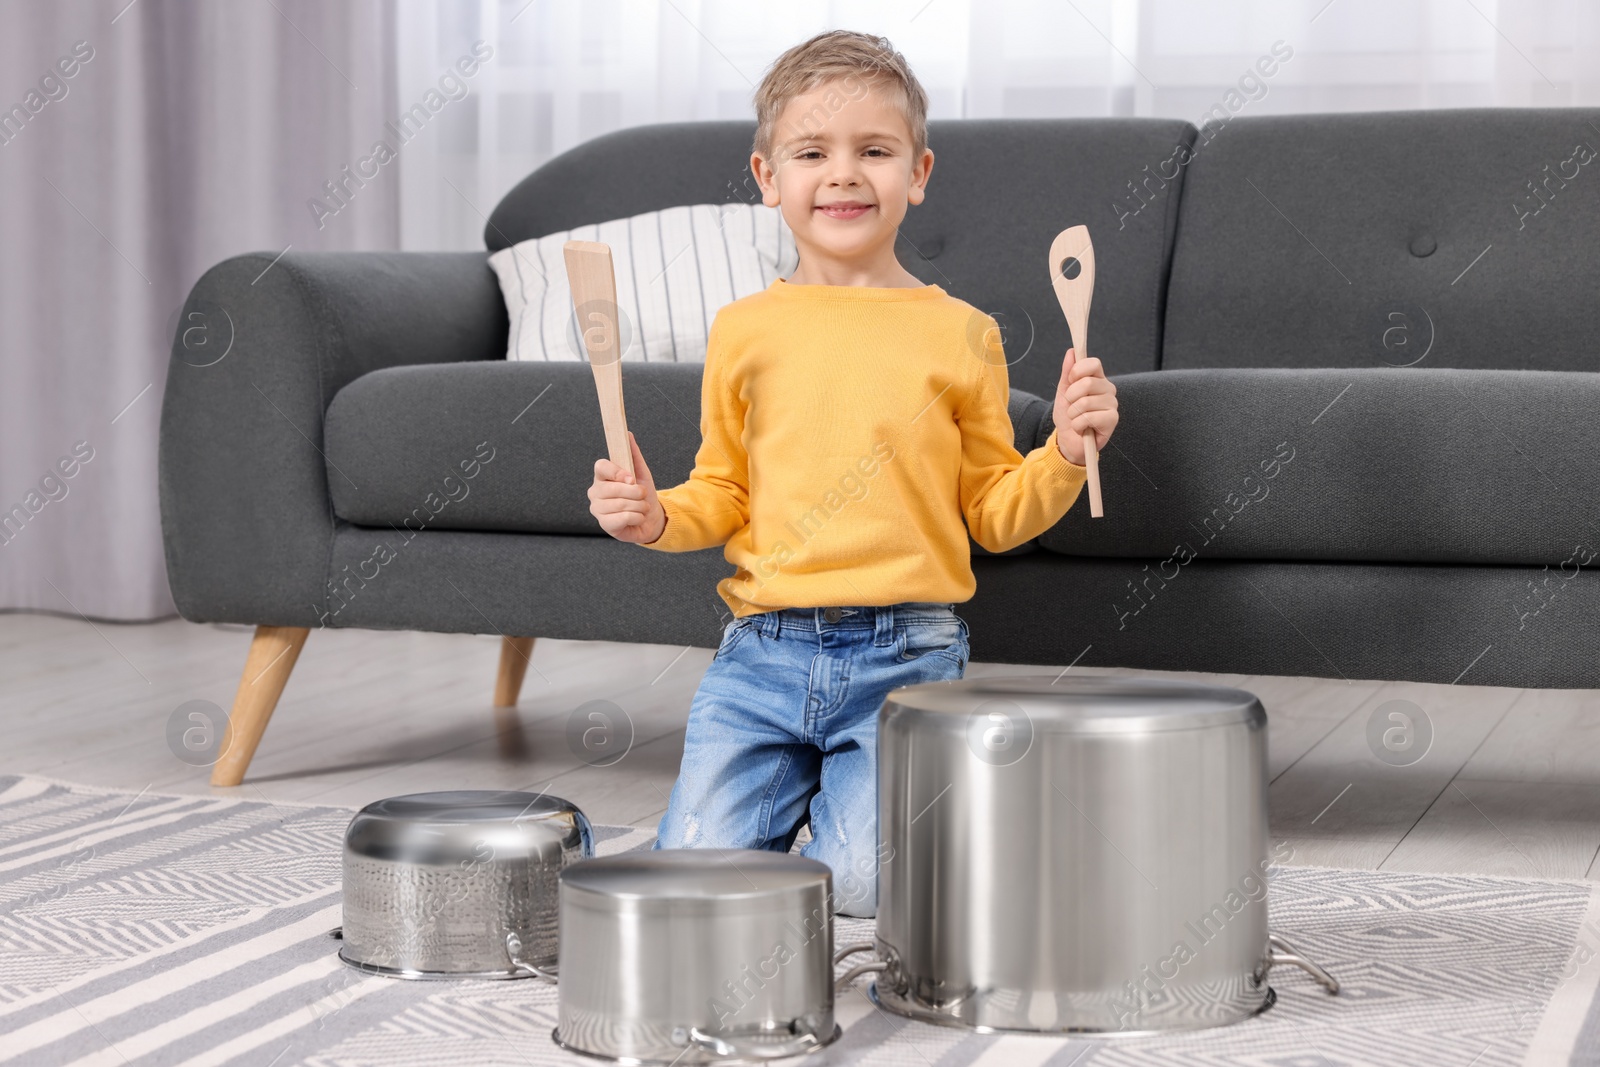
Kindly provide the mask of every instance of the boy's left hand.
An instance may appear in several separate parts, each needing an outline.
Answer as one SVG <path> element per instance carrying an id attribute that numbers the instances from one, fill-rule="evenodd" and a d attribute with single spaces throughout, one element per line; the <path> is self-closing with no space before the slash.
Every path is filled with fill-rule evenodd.
<path id="1" fill-rule="evenodd" d="M 1058 448 L 1069 462 L 1082 467 L 1086 460 L 1082 433 L 1092 430 L 1095 434 L 1096 448 L 1100 451 L 1108 442 L 1119 419 L 1115 385 L 1105 377 L 1101 363 L 1097 358 L 1076 359 L 1075 349 L 1068 349 L 1063 362 L 1063 371 L 1054 402 L 1053 415 L 1057 433 Z"/>

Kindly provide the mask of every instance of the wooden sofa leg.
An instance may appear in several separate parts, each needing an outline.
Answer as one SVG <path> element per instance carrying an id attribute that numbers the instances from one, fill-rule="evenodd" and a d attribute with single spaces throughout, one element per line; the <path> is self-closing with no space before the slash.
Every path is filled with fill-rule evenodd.
<path id="1" fill-rule="evenodd" d="M 517 704 L 536 638 L 504 636 L 502 641 L 494 697 L 494 707 L 512 707 Z"/>
<path id="2" fill-rule="evenodd" d="M 241 783 L 309 633 L 309 628 L 281 626 L 257 626 L 230 717 L 225 751 L 213 767 L 211 781 L 212 786 L 235 786 Z"/>

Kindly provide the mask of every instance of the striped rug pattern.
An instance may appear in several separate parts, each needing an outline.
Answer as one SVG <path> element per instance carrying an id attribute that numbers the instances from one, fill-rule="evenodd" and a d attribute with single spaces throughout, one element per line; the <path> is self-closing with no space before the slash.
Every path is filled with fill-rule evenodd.
<path id="1" fill-rule="evenodd" d="M 560 1051 L 548 1038 L 555 1021 L 555 990 L 537 982 L 410 983 L 366 976 L 341 966 L 329 931 L 340 923 L 339 848 L 351 810 L 273 803 L 247 789 L 238 797 L 116 793 L 32 777 L 0 776 L 0 1062 L 32 1065 L 253 1065 L 257 1067 L 494 1064 L 523 1067 L 596 1062 Z M 821 1054 L 792 1062 L 927 1067 L 1150 1067 L 1154 1065 L 1538 1065 L 1600 1066 L 1600 888 L 1591 883 L 1285 867 L 1271 871 L 1272 925 L 1333 972 L 1346 988 L 1331 998 L 1297 970 L 1274 970 L 1277 1006 L 1246 1023 L 1188 1035 L 1106 1042 L 1027 1036 L 987 1036 L 913 1022 L 874 1009 L 859 985 L 835 1006 L 844 1036 Z M 650 846 L 649 831 L 602 827 L 596 835 L 602 855 Z M 870 937 L 871 921 L 840 920 L 839 944 Z"/>

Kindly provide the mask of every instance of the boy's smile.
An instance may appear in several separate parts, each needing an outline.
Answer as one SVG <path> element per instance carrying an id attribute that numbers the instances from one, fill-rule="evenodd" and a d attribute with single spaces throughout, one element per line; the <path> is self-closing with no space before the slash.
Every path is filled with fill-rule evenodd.
<path id="1" fill-rule="evenodd" d="M 815 209 L 827 217 L 848 220 L 862 217 L 871 207 L 871 203 L 843 200 L 819 206 Z"/>
<path id="2" fill-rule="evenodd" d="M 788 281 L 793 283 L 912 288 L 924 284 L 902 268 L 894 254 L 894 239 L 910 205 L 923 202 L 934 153 L 925 147 L 920 158 L 913 159 L 912 130 L 892 94 L 853 77 L 833 80 L 789 101 L 778 121 L 771 161 L 753 153 L 750 165 L 763 191 L 763 204 L 779 207 L 800 251 L 799 266 Z"/>

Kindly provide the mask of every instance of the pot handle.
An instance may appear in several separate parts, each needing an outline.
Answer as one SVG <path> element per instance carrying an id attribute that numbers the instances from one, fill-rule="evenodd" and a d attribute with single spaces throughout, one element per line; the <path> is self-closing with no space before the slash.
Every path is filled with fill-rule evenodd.
<path id="1" fill-rule="evenodd" d="M 543 969 L 521 957 L 523 945 L 515 932 L 508 932 L 506 936 L 506 946 L 508 958 L 514 968 L 551 985 L 558 983 L 558 972 L 556 968 Z"/>
<path id="2" fill-rule="evenodd" d="M 772 1030 L 752 1028 L 744 1031 L 710 1033 L 695 1027 L 689 1028 L 688 1035 L 691 1044 L 720 1057 L 759 1060 L 774 1059 L 802 1054 L 822 1047 L 822 1042 L 815 1033 L 808 1030 L 796 1030 L 797 1022 L 790 1022 L 788 1029 L 794 1036 L 782 1041 L 760 1041 L 740 1042 L 737 1038 L 776 1033 L 783 1033 L 782 1029 Z"/>
<path id="3" fill-rule="evenodd" d="M 1299 967 L 1307 972 L 1331 994 L 1336 995 L 1340 992 L 1340 983 L 1322 967 L 1309 959 L 1280 935 L 1270 932 L 1268 937 L 1270 950 L 1267 956 L 1268 969 L 1277 964 L 1289 964 Z"/>
<path id="4" fill-rule="evenodd" d="M 851 955 L 873 950 L 875 946 L 874 942 L 868 941 L 862 941 L 848 944 L 838 949 L 832 957 L 832 962 L 836 966 Z"/>
<path id="5" fill-rule="evenodd" d="M 854 980 L 864 974 L 871 973 L 879 973 L 885 971 L 889 965 L 884 961 L 875 960 L 857 965 L 846 972 L 835 981 L 835 992 L 840 993 L 849 987 Z"/>
<path id="6" fill-rule="evenodd" d="M 858 977 L 864 974 L 884 971 L 887 967 L 887 963 L 879 960 L 873 960 L 853 967 L 835 980 L 835 993 L 843 992 Z M 874 950 L 875 942 L 857 942 L 845 946 L 836 951 L 833 957 L 833 964 L 838 965 L 850 956 Z"/>

